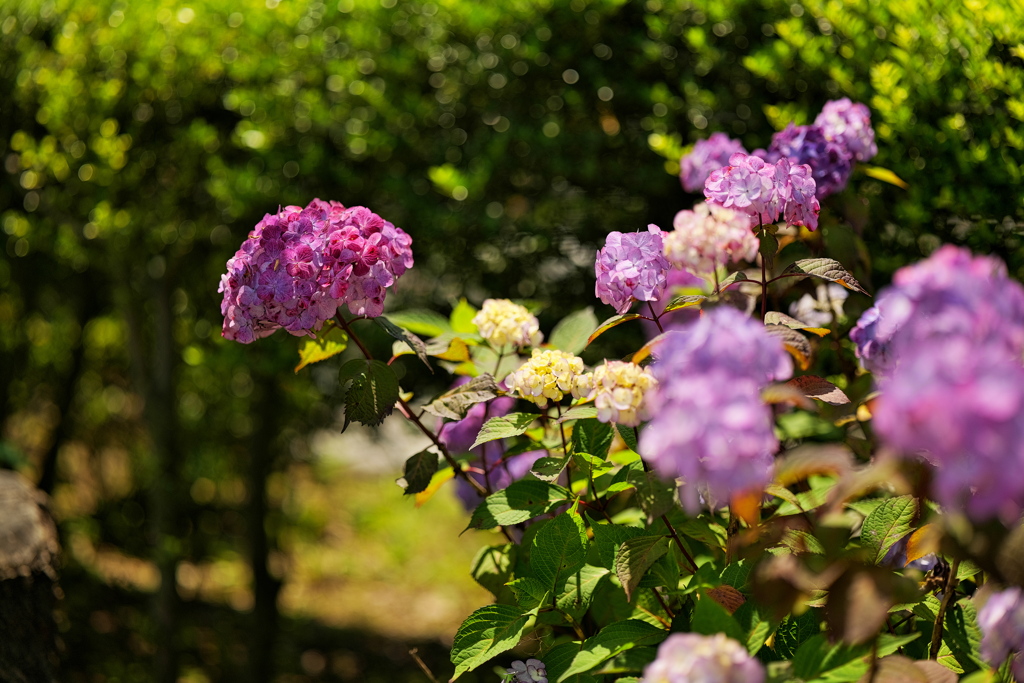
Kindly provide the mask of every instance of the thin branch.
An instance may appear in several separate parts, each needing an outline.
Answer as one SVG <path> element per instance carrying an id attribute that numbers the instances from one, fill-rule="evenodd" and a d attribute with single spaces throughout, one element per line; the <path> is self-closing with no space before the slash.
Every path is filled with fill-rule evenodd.
<path id="1" fill-rule="evenodd" d="M 654 310 L 652 302 L 648 301 L 648 306 L 652 316 L 653 316 L 652 320 L 654 321 L 658 328 L 659 332 L 663 333 L 664 329 L 660 321 L 660 317 Z"/>
<path id="2" fill-rule="evenodd" d="M 425 675 L 429 678 L 432 683 L 439 683 L 438 680 L 425 663 L 418 655 L 418 648 L 414 648 L 409 651 L 410 656 L 414 659 Z"/>
<path id="3" fill-rule="evenodd" d="M 960 563 L 960 559 L 956 558 L 950 568 L 950 572 L 945 585 L 943 596 L 935 621 L 932 634 L 929 659 L 937 659 L 941 646 L 943 629 L 944 617 L 953 596 L 956 577 Z"/>

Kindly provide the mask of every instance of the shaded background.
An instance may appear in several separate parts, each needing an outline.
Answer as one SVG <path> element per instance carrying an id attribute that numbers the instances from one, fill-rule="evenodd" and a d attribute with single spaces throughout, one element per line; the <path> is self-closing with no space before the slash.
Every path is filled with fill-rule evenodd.
<path id="1" fill-rule="evenodd" d="M 718 129 L 760 148 L 790 120 L 810 123 L 825 101 L 845 96 L 869 104 L 878 137 L 878 164 L 908 182 L 906 190 L 856 171 L 848 190 L 827 200 L 815 250 L 835 256 L 875 289 L 898 267 L 949 241 L 1003 256 L 1015 278 L 1024 275 L 1021 174 L 1024 155 L 1024 26 L 1013 0 L 603 1 L 584 0 L 257 2 L 253 0 L 132 3 L 103 0 L 0 1 L 0 374 L 0 458 L 49 492 L 65 550 L 60 611 L 64 681 L 423 681 L 407 650 L 415 645 L 440 678 L 448 678 L 447 647 L 461 619 L 488 596 L 467 577 L 468 562 L 488 535 L 459 535 L 467 517 L 447 488 L 417 511 L 392 482 L 420 442 L 396 419 L 380 430 L 339 434 L 334 395 L 338 358 L 293 374 L 298 340 L 281 333 L 247 347 L 221 340 L 217 284 L 225 262 L 263 214 L 316 197 L 369 206 L 413 235 L 416 264 L 389 297 L 389 308 L 430 307 L 446 312 L 460 295 L 477 304 L 488 294 L 538 301 L 544 331 L 571 309 L 596 304 L 599 318 L 613 312 L 593 299 L 593 253 L 609 231 L 669 225 L 675 212 L 696 202 L 674 178 L 684 148 Z M 403 387 L 427 395 L 447 381 L 410 367 Z M 617 353 L 613 334 L 591 353 Z M 799 258 L 798 243 L 779 258 Z"/>

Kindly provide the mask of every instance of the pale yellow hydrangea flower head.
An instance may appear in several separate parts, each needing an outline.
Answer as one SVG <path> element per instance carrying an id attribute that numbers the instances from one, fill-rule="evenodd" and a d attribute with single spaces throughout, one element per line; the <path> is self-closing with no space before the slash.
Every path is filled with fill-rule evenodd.
<path id="1" fill-rule="evenodd" d="M 487 299 L 472 321 L 478 328 L 483 338 L 493 347 L 497 349 L 510 345 L 520 349 L 529 346 L 539 346 L 544 336 L 540 333 L 538 320 L 525 308 L 506 299 Z"/>
<path id="2" fill-rule="evenodd" d="M 510 392 L 535 403 L 541 408 L 546 407 L 548 400 L 558 403 L 567 393 L 578 398 L 590 392 L 591 375 L 585 372 L 585 367 L 581 358 L 565 351 L 534 349 L 531 358 L 517 370 L 508 376 L 505 382 Z"/>
<path id="3" fill-rule="evenodd" d="M 598 420 L 605 423 L 612 422 L 624 426 L 635 427 L 652 417 L 651 408 L 646 398 L 649 391 L 658 383 L 650 371 L 634 363 L 619 361 L 607 361 L 605 365 L 597 367 L 593 373 L 592 388 L 589 397 L 593 400 L 598 412 Z"/>

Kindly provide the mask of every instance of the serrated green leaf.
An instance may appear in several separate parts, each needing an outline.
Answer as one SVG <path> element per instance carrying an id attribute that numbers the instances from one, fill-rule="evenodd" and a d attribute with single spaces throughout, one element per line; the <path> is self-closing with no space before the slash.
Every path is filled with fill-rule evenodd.
<path id="1" fill-rule="evenodd" d="M 542 656 L 546 667 L 548 681 L 556 681 L 561 674 L 565 672 L 582 646 L 580 641 L 561 643 Z M 596 683 L 597 679 L 587 674 L 573 674 L 566 679 L 566 683 Z"/>
<path id="2" fill-rule="evenodd" d="M 533 465 L 530 473 L 542 481 L 551 482 L 555 481 L 564 469 L 570 458 L 560 457 L 544 457 L 537 460 Z"/>
<path id="3" fill-rule="evenodd" d="M 457 679 L 461 674 L 474 669 L 496 655 L 515 647 L 522 636 L 530 617 L 517 607 L 497 604 L 483 607 L 475 611 L 463 622 L 455 636 L 451 654 L 451 662 L 456 666 L 452 680 Z"/>
<path id="4" fill-rule="evenodd" d="M 537 533 L 532 542 L 530 560 L 531 572 L 547 587 L 554 589 L 566 581 L 569 576 L 584 566 L 589 543 L 583 522 L 579 514 L 573 510 L 569 510 L 549 522 Z"/>
<path id="5" fill-rule="evenodd" d="M 575 420 L 581 420 L 591 418 L 596 418 L 597 414 L 597 408 L 592 404 L 583 404 L 572 407 L 560 416 L 556 422 L 563 423 Z"/>
<path id="6" fill-rule="evenodd" d="M 573 674 L 590 672 L 606 661 L 620 653 L 635 647 L 656 645 L 667 637 L 667 632 L 634 618 L 610 624 L 597 634 L 586 640 L 580 650 L 573 658 L 568 668 L 557 679 L 558 683 L 565 681 Z"/>
<path id="7" fill-rule="evenodd" d="M 837 283 L 847 289 L 867 294 L 858 281 L 837 260 L 826 258 L 800 259 L 792 264 L 784 271 L 783 275 L 802 275 L 811 276 Z"/>
<path id="8" fill-rule="evenodd" d="M 408 458 L 404 466 L 405 495 L 411 495 L 421 492 L 426 489 L 438 467 L 438 455 L 428 450 L 424 450 Z"/>
<path id="9" fill-rule="evenodd" d="M 651 647 L 635 647 L 622 652 L 608 660 L 598 669 L 594 673 L 599 675 L 640 672 L 657 657 L 657 648 Z M 620 677 L 615 679 L 616 683 L 638 682 L 637 677 Z"/>
<path id="10" fill-rule="evenodd" d="M 343 432 L 351 421 L 356 421 L 368 426 L 377 426 L 392 412 L 399 397 L 399 383 L 393 369 L 381 361 L 355 360 L 345 364 L 340 372 L 344 382 L 351 378 L 351 384 L 344 396 L 345 416 Z"/>
<path id="11" fill-rule="evenodd" d="M 453 331 L 459 333 L 477 333 L 477 327 L 472 321 L 478 311 L 476 308 L 469 304 L 466 299 L 460 299 L 454 308 L 450 317 L 450 326 Z"/>
<path id="12" fill-rule="evenodd" d="M 666 537 L 648 536 L 643 536 L 635 538 L 628 539 L 621 543 L 615 555 L 614 564 L 616 574 L 625 591 L 628 600 L 632 600 L 633 594 L 644 575 L 658 559 L 668 551 L 668 541 Z"/>
<path id="13" fill-rule="evenodd" d="M 668 313 L 674 311 L 690 307 L 700 305 L 707 298 L 702 295 L 683 295 L 673 298 L 664 309 L 664 313 Z"/>
<path id="14" fill-rule="evenodd" d="M 963 673 L 969 674 L 984 667 L 979 651 L 981 635 L 977 622 L 977 614 L 972 600 L 964 599 L 946 609 L 943 632 L 943 643 L 947 646 L 961 668 Z"/>
<path id="15" fill-rule="evenodd" d="M 556 599 L 556 605 L 559 610 L 571 614 L 577 621 L 581 619 L 589 608 L 595 592 L 603 579 L 611 574 L 607 569 L 587 564 L 577 571 L 569 576 L 561 587 L 559 594 Z"/>
<path id="16" fill-rule="evenodd" d="M 713 548 L 725 548 L 728 536 L 725 527 L 702 516 L 694 518 L 687 516 L 681 520 L 678 516 L 672 516 L 670 520 L 674 528 L 681 534 Z"/>
<path id="17" fill-rule="evenodd" d="M 479 550 L 471 565 L 471 576 L 484 588 L 490 591 L 497 597 L 510 578 L 513 570 L 517 548 L 515 544 L 510 543 L 502 546 L 485 546 Z"/>
<path id="18" fill-rule="evenodd" d="M 588 336 L 587 345 L 591 344 L 595 339 L 608 330 L 622 323 L 637 319 L 642 317 L 640 314 L 632 313 L 613 316 L 602 323 Z"/>
<path id="19" fill-rule="evenodd" d="M 320 332 L 315 339 L 305 339 L 299 349 L 300 362 L 293 371 L 297 373 L 309 364 L 325 360 L 342 352 L 347 348 L 349 337 L 341 328 L 329 323 Z"/>
<path id="20" fill-rule="evenodd" d="M 417 336 L 411 332 L 403 329 L 384 316 L 379 316 L 373 319 L 375 323 L 387 332 L 390 336 L 398 341 L 406 344 L 428 368 L 433 372 L 426 349 L 426 344 Z"/>
<path id="21" fill-rule="evenodd" d="M 468 410 L 475 404 L 487 401 L 499 396 L 499 389 L 493 377 L 488 374 L 483 374 L 473 378 L 468 382 L 446 392 L 424 407 L 425 411 L 436 416 L 456 420 L 462 419 Z"/>
<path id="22" fill-rule="evenodd" d="M 425 309 L 412 309 L 388 314 L 388 318 L 394 323 L 418 335 L 429 337 L 435 337 L 452 331 L 449 321 L 439 314 L 433 311 Z"/>
<path id="23" fill-rule="evenodd" d="M 606 457 L 614 435 L 612 425 L 598 421 L 596 418 L 580 419 L 574 424 L 571 440 L 572 449 L 574 453 L 586 453 L 602 460 Z"/>
<path id="24" fill-rule="evenodd" d="M 545 587 L 538 579 L 531 577 L 520 577 L 507 584 L 514 594 L 521 609 L 528 611 L 550 605 L 552 601 L 552 595 L 550 587 Z"/>
<path id="25" fill-rule="evenodd" d="M 626 445 L 634 452 L 638 452 L 638 446 L 637 429 L 632 427 L 626 427 L 616 424 L 615 427 L 618 433 Z"/>
<path id="26" fill-rule="evenodd" d="M 477 507 L 472 516 L 467 529 L 487 529 L 516 524 L 551 511 L 566 502 L 570 492 L 559 486 L 544 482 L 524 479 L 513 483 L 506 488 L 490 495 Z"/>
<path id="27" fill-rule="evenodd" d="M 599 558 L 603 566 L 613 569 L 616 555 L 621 544 L 628 540 L 648 536 L 658 539 L 658 535 L 652 534 L 643 528 L 613 524 L 595 523 L 591 526 L 594 537 L 594 541 Z"/>
<path id="28" fill-rule="evenodd" d="M 676 504 L 676 483 L 663 481 L 655 472 L 635 472 L 630 475 L 628 480 L 636 489 L 637 502 L 650 521 L 670 511 Z"/>
<path id="29" fill-rule="evenodd" d="M 746 633 L 746 638 L 743 642 L 751 655 L 755 655 L 763 648 L 768 637 L 777 624 L 758 608 L 754 602 L 748 600 L 736 610 L 732 617 L 740 624 L 742 630 Z"/>
<path id="30" fill-rule="evenodd" d="M 578 354 L 587 346 L 589 337 L 598 325 L 598 320 L 591 306 L 572 313 L 555 325 L 548 342 L 554 348 L 574 354 Z"/>
<path id="31" fill-rule="evenodd" d="M 526 432 L 532 422 L 538 417 L 534 413 L 511 413 L 507 415 L 491 418 L 483 425 L 476 439 L 470 448 L 471 450 L 482 444 L 499 439 L 517 436 Z"/>
<path id="32" fill-rule="evenodd" d="M 701 596 L 696 602 L 692 619 L 692 626 L 693 632 L 705 635 L 713 635 L 717 633 L 722 633 L 740 643 L 746 643 L 746 634 L 735 618 L 726 611 L 724 607 L 714 600 L 707 596 Z"/>
<path id="33" fill-rule="evenodd" d="M 805 612 L 798 617 L 786 616 L 776 629 L 772 648 L 777 655 L 785 659 L 791 659 L 800 646 L 810 638 L 820 633 L 820 615 L 817 610 L 812 609 Z"/>
<path id="34" fill-rule="evenodd" d="M 876 564 L 881 562 L 892 545 L 896 543 L 911 531 L 911 523 L 917 512 L 917 500 L 912 496 L 906 495 L 888 499 L 880 505 L 865 519 L 861 533 L 861 545 L 868 550 L 870 560 Z"/>

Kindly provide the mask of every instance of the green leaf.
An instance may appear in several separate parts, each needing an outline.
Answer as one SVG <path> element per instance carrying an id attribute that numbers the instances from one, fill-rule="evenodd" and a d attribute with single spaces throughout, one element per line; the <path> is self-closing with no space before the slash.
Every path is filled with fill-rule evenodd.
<path id="1" fill-rule="evenodd" d="M 765 229 L 760 236 L 759 243 L 759 252 L 764 262 L 767 272 L 770 273 L 774 270 L 774 261 L 779 249 L 779 239 L 771 232 Z"/>
<path id="2" fill-rule="evenodd" d="M 724 278 L 719 284 L 719 291 L 723 290 L 727 287 L 738 282 L 748 281 L 750 279 L 741 271 L 737 271 Z"/>
<path id="3" fill-rule="evenodd" d="M 632 472 L 627 481 L 636 488 L 636 496 L 638 504 L 647 515 L 649 522 L 654 519 L 670 511 L 676 504 L 676 483 L 663 481 L 655 472 Z"/>
<path id="4" fill-rule="evenodd" d="M 571 614 L 578 622 L 589 608 L 596 590 L 602 580 L 611 574 L 607 569 L 587 564 L 567 578 L 556 599 L 556 606 L 560 611 Z"/>
<path id="5" fill-rule="evenodd" d="M 577 420 L 573 428 L 571 439 L 572 451 L 576 453 L 587 453 L 602 460 L 606 457 L 614 436 L 612 425 L 600 422 L 595 418 Z"/>
<path id="6" fill-rule="evenodd" d="M 404 328 L 418 335 L 429 337 L 435 337 L 452 331 L 449 321 L 439 314 L 433 311 L 425 309 L 413 309 L 388 314 L 388 319 L 395 324 Z"/>
<path id="7" fill-rule="evenodd" d="M 823 633 L 810 638 L 799 647 L 793 659 L 793 673 L 797 678 L 808 680 L 820 678 L 831 673 L 830 680 L 843 681 L 857 681 L 868 669 L 868 665 L 863 656 L 869 652 L 869 648 L 863 645 L 850 646 L 839 643 L 830 644 Z"/>
<path id="8" fill-rule="evenodd" d="M 545 587 L 538 579 L 531 577 L 521 577 L 508 583 L 516 598 L 518 604 L 524 610 L 531 610 L 540 608 L 551 604 L 552 597 L 550 587 Z"/>
<path id="9" fill-rule="evenodd" d="M 575 420 L 581 420 L 591 418 L 596 418 L 597 414 L 597 408 L 592 404 L 583 404 L 572 407 L 560 416 L 556 422 L 563 423 Z"/>
<path id="10" fill-rule="evenodd" d="M 401 328 L 384 316 L 373 318 L 374 322 L 388 333 L 393 338 L 408 345 L 432 372 L 433 370 L 430 364 L 426 348 L 426 344 L 419 337 L 412 333 Z"/>
<path id="11" fill-rule="evenodd" d="M 692 626 L 693 632 L 705 635 L 713 635 L 717 633 L 722 633 L 740 643 L 745 643 L 747 639 L 743 629 L 733 616 L 728 613 L 723 606 L 709 597 L 702 595 L 696 602 L 694 613 L 692 617 Z"/>
<path id="12" fill-rule="evenodd" d="M 785 659 L 791 659 L 800 646 L 810 638 L 820 633 L 820 615 L 817 609 L 809 609 L 798 617 L 786 616 L 776 630 L 772 648 L 777 655 Z"/>
<path id="13" fill-rule="evenodd" d="M 700 295 L 682 295 L 674 298 L 668 303 L 663 312 L 667 313 L 689 307 L 700 305 L 707 297 Z"/>
<path id="14" fill-rule="evenodd" d="M 556 679 L 559 683 L 568 680 L 571 675 L 591 671 L 618 654 L 634 647 L 656 645 L 666 638 L 668 633 L 645 622 L 634 619 L 629 619 L 608 625 L 597 634 L 586 640 L 579 652 L 575 655 L 567 669 Z"/>
<path id="15" fill-rule="evenodd" d="M 455 635 L 451 655 L 451 661 L 456 667 L 452 680 L 457 679 L 461 674 L 474 669 L 493 657 L 516 646 L 523 634 L 530 617 L 519 608 L 508 605 L 497 604 L 483 607 L 472 613 L 462 624 Z"/>
<path id="16" fill-rule="evenodd" d="M 544 482 L 524 479 L 513 483 L 505 489 L 496 492 L 487 497 L 474 511 L 467 529 L 485 529 L 516 524 L 548 512 L 558 507 L 567 500 L 570 492 L 559 486 Z"/>
<path id="17" fill-rule="evenodd" d="M 867 294 L 858 281 L 837 261 L 827 258 L 812 258 L 798 260 L 792 264 L 784 271 L 782 275 L 795 274 L 817 277 L 831 282 L 835 282 L 847 289 Z"/>
<path id="18" fill-rule="evenodd" d="M 641 318 L 641 315 L 636 313 L 626 313 L 628 314 L 617 315 L 613 316 L 602 323 L 588 336 L 587 345 L 591 344 L 595 339 L 608 330 L 622 323 Z"/>
<path id="19" fill-rule="evenodd" d="M 861 545 L 868 550 L 870 560 L 876 564 L 880 563 L 890 548 L 911 531 L 911 523 L 917 512 L 917 500 L 912 496 L 906 495 L 888 499 L 874 510 L 864 521 L 861 533 Z"/>
<path id="20" fill-rule="evenodd" d="M 751 655 L 755 655 L 764 647 L 765 642 L 777 623 L 772 621 L 768 616 L 758 609 L 754 602 L 748 600 L 736 610 L 732 617 L 740 624 L 742 630 L 747 634 L 744 643 Z"/>
<path id="21" fill-rule="evenodd" d="M 476 439 L 470 448 L 471 450 L 482 444 L 499 439 L 517 436 L 526 432 L 532 422 L 538 417 L 534 413 L 511 413 L 510 414 L 489 419 L 482 427 Z"/>
<path id="22" fill-rule="evenodd" d="M 588 541 L 582 519 L 578 513 L 570 509 L 546 524 L 535 536 L 531 547 L 530 564 L 532 573 L 547 587 L 554 589 L 562 584 L 569 576 L 583 567 L 586 560 Z"/>
<path id="23" fill-rule="evenodd" d="M 551 482 L 555 481 L 564 469 L 570 458 L 562 457 L 544 457 L 537 460 L 533 465 L 530 473 L 542 481 Z"/>
<path id="24" fill-rule="evenodd" d="M 668 551 L 668 539 L 664 537 L 650 536 L 644 536 L 626 540 L 618 547 L 614 561 L 615 572 L 625 591 L 628 600 L 632 600 L 633 594 L 647 570 L 662 556 Z"/>
<path id="25" fill-rule="evenodd" d="M 479 550 L 471 565 L 471 575 L 482 587 L 491 591 L 497 598 L 511 576 L 515 562 L 516 544 L 509 543 L 502 546 L 485 546 Z"/>
<path id="26" fill-rule="evenodd" d="M 587 346 L 589 336 L 596 328 L 598 321 L 592 306 L 572 313 L 555 325 L 548 342 L 554 348 L 574 354 L 578 354 Z"/>
<path id="27" fill-rule="evenodd" d="M 426 489 L 438 467 L 438 455 L 428 450 L 424 450 L 412 456 L 406 461 L 404 471 L 405 495 L 411 495 L 421 492 Z"/>
<path id="28" fill-rule="evenodd" d="M 454 308 L 450 317 L 450 324 L 453 331 L 459 333 L 477 333 L 477 327 L 472 321 L 478 311 L 464 299 L 460 299 Z"/>
<path id="29" fill-rule="evenodd" d="M 549 681 L 556 681 L 569 667 L 573 659 L 578 653 L 582 645 L 580 641 L 562 643 L 553 648 L 542 656 L 542 660 L 545 664 Z M 573 674 L 566 679 L 567 683 L 596 683 L 597 679 L 592 676 L 584 674 Z"/>
<path id="30" fill-rule="evenodd" d="M 622 543 L 628 540 L 648 536 L 657 539 L 659 535 L 654 535 L 642 528 L 615 524 L 593 523 L 592 528 L 597 552 L 602 565 L 609 568 L 614 568 L 615 558 Z"/>
<path id="31" fill-rule="evenodd" d="M 634 452 L 639 452 L 638 449 L 637 429 L 632 427 L 626 427 L 616 424 L 616 429 L 626 445 Z"/>
<path id="32" fill-rule="evenodd" d="M 612 674 L 640 672 L 657 657 L 657 648 L 651 647 L 637 647 L 626 650 L 606 661 L 594 674 Z M 638 683 L 638 679 L 634 677 L 621 677 L 615 679 L 616 683 L 624 683 L 629 682 Z"/>
<path id="33" fill-rule="evenodd" d="M 345 420 L 342 431 L 346 429 L 351 420 L 370 426 L 377 426 L 392 412 L 399 397 L 399 383 L 393 369 L 384 363 L 376 360 L 368 361 L 356 359 L 345 364 L 341 371 L 342 385 L 351 378 L 351 384 L 345 394 L 344 400 L 345 412 Z"/>
<path id="34" fill-rule="evenodd" d="M 466 413 L 473 405 L 490 400 L 499 396 L 499 389 L 493 377 L 488 374 L 483 374 L 473 378 L 468 382 L 446 392 L 424 407 L 425 411 L 436 416 L 456 420 L 462 419 Z"/>
<path id="35" fill-rule="evenodd" d="M 984 667 L 979 651 L 981 635 L 977 622 L 977 614 L 972 600 L 964 599 L 948 608 L 945 614 L 943 634 L 943 641 L 950 651 L 965 674 L 969 674 Z"/>
<path id="36" fill-rule="evenodd" d="M 325 360 L 342 352 L 347 348 L 349 337 L 344 331 L 332 323 L 327 323 L 315 339 L 305 339 L 299 350 L 300 363 L 293 370 L 297 373 L 309 364 Z"/>

